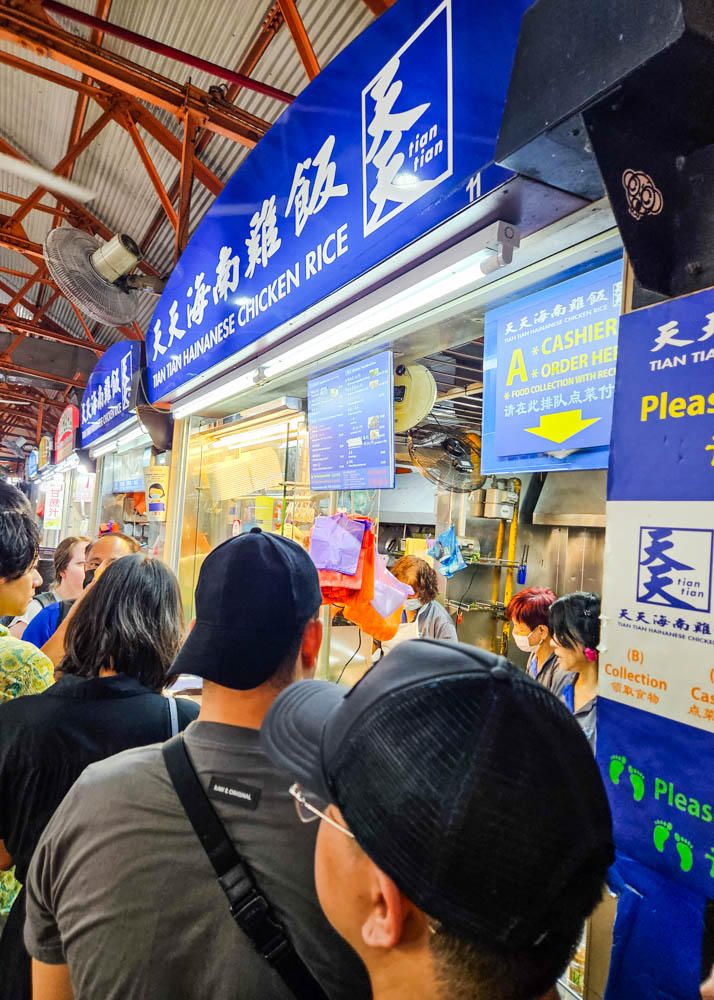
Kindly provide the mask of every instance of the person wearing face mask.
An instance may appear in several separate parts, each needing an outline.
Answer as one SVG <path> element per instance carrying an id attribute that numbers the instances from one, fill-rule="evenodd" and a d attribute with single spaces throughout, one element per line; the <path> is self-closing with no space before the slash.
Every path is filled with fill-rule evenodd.
<path id="1" fill-rule="evenodd" d="M 457 632 L 453 620 L 446 610 L 436 599 L 438 592 L 438 578 L 436 572 L 425 560 L 415 556 L 403 556 L 395 562 L 390 572 L 400 581 L 412 587 L 414 596 L 406 600 L 404 612 L 404 620 L 398 634 L 398 642 L 410 638 L 431 638 L 457 642 Z"/>
<path id="2" fill-rule="evenodd" d="M 558 662 L 551 687 L 552 692 L 566 704 L 583 730 L 593 750 L 595 749 L 598 676 L 598 647 L 600 636 L 600 596 L 587 592 L 575 592 L 564 596 L 552 604 L 549 614 L 549 623 L 552 636 L 552 644 Z"/>
<path id="3" fill-rule="evenodd" d="M 528 654 L 527 673 L 550 690 L 554 672 L 558 663 L 557 658 L 551 646 L 551 634 L 549 628 L 549 611 L 557 596 L 549 589 L 532 587 L 523 590 L 513 596 L 506 609 L 506 617 L 512 624 L 512 638 L 517 647 Z"/>

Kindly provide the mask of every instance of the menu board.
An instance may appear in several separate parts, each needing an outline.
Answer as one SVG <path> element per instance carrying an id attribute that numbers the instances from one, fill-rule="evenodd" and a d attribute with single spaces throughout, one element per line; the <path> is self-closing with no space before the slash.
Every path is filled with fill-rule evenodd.
<path id="1" fill-rule="evenodd" d="M 394 487 L 394 411 L 393 356 L 390 350 L 307 382 L 310 456 L 310 484 L 313 491 L 330 490 L 389 489 Z"/>

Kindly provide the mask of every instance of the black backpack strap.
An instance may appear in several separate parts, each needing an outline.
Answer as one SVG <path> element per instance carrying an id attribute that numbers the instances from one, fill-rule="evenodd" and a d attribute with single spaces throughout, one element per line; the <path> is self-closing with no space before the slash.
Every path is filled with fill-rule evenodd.
<path id="1" fill-rule="evenodd" d="M 59 613 L 56 627 L 58 628 L 61 623 L 66 619 L 75 602 L 75 599 L 67 599 L 59 602 Z"/>
<path id="2" fill-rule="evenodd" d="M 256 949 L 275 970 L 294 995 L 301 1000 L 327 1000 L 326 995 L 295 950 L 285 927 L 256 883 L 248 866 L 238 853 L 229 838 L 196 773 L 185 746 L 183 733 L 179 733 L 162 746 L 162 751 L 166 767 L 179 799 L 215 871 L 220 885 L 228 899 L 232 916 L 238 926 L 248 937 Z"/>
<path id="3" fill-rule="evenodd" d="M 57 602 L 57 598 L 49 591 L 45 591 L 40 593 L 36 593 L 34 599 L 39 603 L 41 608 L 43 609 L 49 605 Z"/>

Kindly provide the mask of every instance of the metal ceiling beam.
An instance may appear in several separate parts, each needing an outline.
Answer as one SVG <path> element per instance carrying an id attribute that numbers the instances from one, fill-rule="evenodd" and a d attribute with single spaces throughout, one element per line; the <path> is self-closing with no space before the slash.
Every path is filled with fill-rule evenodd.
<path id="1" fill-rule="evenodd" d="M 75 146 L 55 165 L 52 171 L 62 177 L 67 167 L 75 162 L 77 158 L 81 155 L 114 117 L 112 111 L 107 110 L 100 117 L 84 134 Z M 2 228 L 23 220 L 26 216 L 42 198 L 49 193 L 47 188 L 38 187 L 33 192 L 18 208 L 8 222 Z"/>
<path id="2" fill-rule="evenodd" d="M 76 225 L 98 235 L 103 239 L 110 240 L 114 235 L 113 231 L 81 204 L 68 197 L 55 193 L 54 197 L 71 211 L 72 215 L 76 217 Z M 19 237 L 20 242 L 13 246 L 6 242 L 6 238 L 12 238 L 13 234 L 0 230 L 0 246 L 4 245 L 26 255 L 37 256 L 43 256 L 40 244 L 31 244 L 27 241 L 25 236 Z M 26 162 L 30 162 L 24 154 L 9 142 L 0 136 L 0 151 L 20 159 Z M 143 259 L 137 266 L 146 273 L 154 276 L 158 276 L 158 271 Z M 21 246 L 23 239 L 27 244 L 27 248 L 22 250 Z M 0 0 L 0 11 L 3 5 Z"/>
<path id="3" fill-rule="evenodd" d="M 105 86 L 86 85 L 71 77 L 48 70 L 35 64 L 0 50 L 0 62 L 57 85 L 68 88 L 80 94 L 85 93 L 106 111 L 117 99 L 125 103 L 135 121 L 139 124 L 176 159 L 181 162 L 181 141 L 139 101 L 116 89 Z M 222 189 L 223 183 L 215 174 L 202 163 L 196 162 L 196 178 L 216 196 Z M 9 154 L 22 157 L 22 154 L 17 151 Z M 209 137 L 215 133 L 208 132 Z"/>
<path id="4" fill-rule="evenodd" d="M 201 119 L 205 127 L 251 148 L 258 142 L 269 128 L 269 123 L 233 107 L 229 107 L 211 94 L 192 87 L 183 87 L 163 76 L 62 30 L 48 18 L 36 15 L 37 5 L 25 0 L 20 7 L 11 5 L 19 0 L 0 0 L 0 38 L 31 50 L 37 55 L 57 61 L 92 78 L 170 112 L 181 120 L 189 110 Z"/>
<path id="5" fill-rule="evenodd" d="M 50 330 L 40 325 L 13 317 L 0 316 L 0 326 L 16 331 L 32 334 L 41 338 L 58 342 L 92 351 L 99 356 L 106 351 L 107 347 L 54 330 Z"/>
<path id="6" fill-rule="evenodd" d="M 313 80 L 320 73 L 320 67 L 316 56 L 303 22 L 298 11 L 294 0 L 279 0 L 280 7 L 306 73 L 309 80 Z"/>
<path id="7" fill-rule="evenodd" d="M 362 0 L 365 4 L 374 15 L 376 17 L 378 17 L 391 7 L 395 0 Z"/>
<path id="8" fill-rule="evenodd" d="M 253 72 L 280 28 L 284 23 L 284 16 L 276 0 L 263 21 L 259 33 L 236 70 L 243 75 L 249 75 Z M 148 249 L 156 236 L 165 218 L 163 210 L 158 210 L 139 244 L 144 250 Z M 197 157 L 207 148 L 215 133 L 203 129 L 195 144 L 195 164 L 196 178 L 201 180 L 199 169 L 201 164 Z M 226 92 L 226 100 L 232 104 L 243 88 L 237 85 L 231 85 Z M 180 172 L 169 190 L 169 199 L 174 204 L 179 194 Z M 220 191 L 211 192 L 217 196 Z"/>
<path id="9" fill-rule="evenodd" d="M 12 375 L 22 375 L 52 382 L 57 382 L 63 385 L 79 389 L 84 389 L 87 382 L 74 378 L 70 378 L 56 374 L 27 368 L 5 361 L 0 358 L 0 372 L 5 372 Z"/>
<path id="10" fill-rule="evenodd" d="M 61 208 L 40 204 L 34 205 L 34 210 L 57 216 L 59 219 L 66 218 L 69 214 L 67 210 Z M 21 204 L 26 200 L 23 197 L 5 192 L 0 192 L 0 201 L 6 200 L 14 203 Z"/>
<path id="11" fill-rule="evenodd" d="M 77 144 L 83 132 L 89 98 L 89 94 L 85 92 L 77 95 L 67 146 L 67 153 Z M 95 11 L 96 16 L 103 19 L 109 16 L 112 0 L 97 0 Z M 99 47 L 102 43 L 103 33 L 93 29 L 90 36 L 91 42 Z M 57 203 L 54 226 L 59 225 L 61 219 L 59 203 Z M 70 163 L 65 176 L 71 180 L 74 168 L 74 163 Z M 83 74 L 82 83 L 91 84 L 90 78 Z"/>
<path id="12" fill-rule="evenodd" d="M 42 328 L 47 330 L 49 340 L 49 333 L 55 332 L 71 336 L 71 333 L 49 317 L 45 317 Z M 50 303 L 51 299 L 43 305 L 39 311 L 35 311 L 33 304 L 28 299 L 22 299 L 19 303 L 33 313 L 33 320 L 30 322 L 36 322 L 39 317 Z M 16 291 L 13 287 L 1 281 L 0 282 L 0 290 L 11 295 Z M 61 294 L 57 288 L 56 293 Z"/>
<path id="13" fill-rule="evenodd" d="M 198 123 L 195 117 L 189 114 L 184 121 L 183 151 L 179 185 L 178 218 L 175 230 L 174 253 L 174 264 L 177 262 L 188 241 L 190 216 L 191 192 L 194 173 L 194 155 Z"/>
<path id="14" fill-rule="evenodd" d="M 158 196 L 165 213 L 175 231 L 178 227 L 178 216 L 164 187 L 157 169 L 145 145 L 132 116 L 128 113 L 123 116 L 126 127 L 152 184 Z"/>

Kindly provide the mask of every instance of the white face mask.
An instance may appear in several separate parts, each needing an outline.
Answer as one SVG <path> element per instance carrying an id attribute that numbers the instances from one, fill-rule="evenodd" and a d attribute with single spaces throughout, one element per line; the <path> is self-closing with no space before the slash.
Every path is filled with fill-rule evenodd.
<path id="1" fill-rule="evenodd" d="M 406 600 L 404 607 L 407 612 L 413 611 L 417 610 L 421 608 L 421 602 L 419 598 L 410 598 Z"/>
<path id="2" fill-rule="evenodd" d="M 532 632 L 525 636 L 514 633 L 512 637 L 518 648 L 524 652 L 532 654 L 536 653 L 542 644 L 542 640 L 534 644 L 529 643 L 529 639 Z"/>

